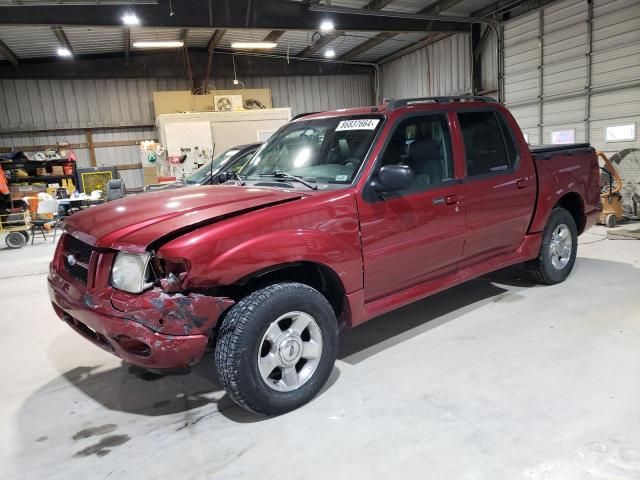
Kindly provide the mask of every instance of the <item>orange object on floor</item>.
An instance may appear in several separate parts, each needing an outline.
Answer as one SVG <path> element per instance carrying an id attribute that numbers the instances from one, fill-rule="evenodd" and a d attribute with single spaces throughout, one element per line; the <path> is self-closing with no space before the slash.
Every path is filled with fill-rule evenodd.
<path id="1" fill-rule="evenodd" d="M 34 215 L 38 212 L 37 211 L 39 200 L 37 197 L 29 197 L 27 200 L 29 212 Z"/>
<path id="2" fill-rule="evenodd" d="M 0 166 L 0 194 L 7 195 L 10 193 L 7 180 L 3 169 Z"/>

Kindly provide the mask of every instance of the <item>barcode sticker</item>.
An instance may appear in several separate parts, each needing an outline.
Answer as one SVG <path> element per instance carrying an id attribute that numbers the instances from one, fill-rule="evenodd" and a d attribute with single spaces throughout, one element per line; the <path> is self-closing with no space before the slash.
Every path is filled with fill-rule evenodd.
<path id="1" fill-rule="evenodd" d="M 353 120 L 347 120 L 341 121 L 335 131 L 358 130 L 374 130 L 377 126 L 381 119 L 355 119 Z"/>

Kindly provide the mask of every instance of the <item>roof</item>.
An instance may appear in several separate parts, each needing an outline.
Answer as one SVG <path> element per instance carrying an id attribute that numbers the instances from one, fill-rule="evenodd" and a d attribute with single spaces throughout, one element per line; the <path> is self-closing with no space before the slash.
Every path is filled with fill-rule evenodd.
<path id="1" fill-rule="evenodd" d="M 61 44 L 60 36 L 56 29 L 61 28 L 75 57 L 105 55 L 128 51 L 137 52 L 132 46 L 134 42 L 145 40 L 183 40 L 189 49 L 206 49 L 216 32 L 214 28 L 192 27 L 186 28 L 141 26 L 129 27 L 127 36 L 124 26 L 104 26 L 78 25 L 58 27 L 54 25 L 14 25 L 2 24 L 3 11 L 20 8 L 34 8 L 27 5 L 51 5 L 51 9 L 58 8 L 52 5 L 68 4 L 97 3 L 60 0 L 29 2 L 22 0 L 0 0 L 0 60 L 9 61 L 11 51 L 18 61 L 57 57 L 57 51 Z M 380 39 L 376 39 L 369 48 L 343 56 L 378 35 L 380 31 L 336 31 L 327 36 L 328 41 L 323 41 L 319 48 L 316 43 L 322 34 L 311 30 L 289 29 L 275 34 L 277 46 L 267 53 L 284 56 L 296 56 L 306 50 L 309 58 L 324 59 L 328 50 L 335 51 L 335 58 L 360 62 L 377 62 L 389 55 L 428 37 L 428 31 L 410 33 L 399 31 Z M 493 0 L 336 0 L 329 2 L 306 0 L 296 0 L 302 2 L 360 9 L 372 4 L 384 5 L 381 11 L 415 13 L 437 4 L 446 7 L 438 14 L 448 16 L 468 16 L 493 3 Z M 242 41 L 260 41 L 273 34 L 271 29 L 237 29 L 229 28 L 222 31 L 216 50 L 229 51 L 233 42 Z M 145 3 L 128 0 L 127 4 Z M 2 48 L 2 42 L 10 52 Z M 292 27 L 296 26 L 292 20 Z"/>

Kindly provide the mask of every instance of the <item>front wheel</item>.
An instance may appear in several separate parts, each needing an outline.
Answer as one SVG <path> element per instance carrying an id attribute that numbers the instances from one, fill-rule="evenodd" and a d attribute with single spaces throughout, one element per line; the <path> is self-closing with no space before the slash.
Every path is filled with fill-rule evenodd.
<path id="1" fill-rule="evenodd" d="M 537 258 L 526 263 L 526 268 L 533 279 L 539 283 L 550 285 L 559 283 L 565 280 L 573 269 L 577 253 L 577 227 L 571 214 L 563 208 L 555 208 L 551 214 L 543 232 L 541 248 Z"/>
<path id="2" fill-rule="evenodd" d="M 318 393 L 329 377 L 337 356 L 338 334 L 337 321 L 331 306 L 322 294 L 307 285 L 296 283 L 281 283 L 257 290 L 237 303 L 223 320 L 216 343 L 215 361 L 220 381 L 230 397 L 243 408 L 264 415 L 277 415 L 296 409 L 309 401 Z"/>

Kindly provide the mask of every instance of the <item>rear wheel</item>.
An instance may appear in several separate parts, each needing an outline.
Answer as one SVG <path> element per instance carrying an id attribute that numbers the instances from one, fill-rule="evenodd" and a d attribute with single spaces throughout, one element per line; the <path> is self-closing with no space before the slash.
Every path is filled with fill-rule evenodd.
<path id="1" fill-rule="evenodd" d="M 544 284 L 551 285 L 564 281 L 572 271 L 575 262 L 577 251 L 577 227 L 571 214 L 563 208 L 555 208 L 551 214 L 543 232 L 541 248 L 537 258 L 526 263 L 526 268 L 535 281 Z"/>
<path id="2" fill-rule="evenodd" d="M 5 238 L 5 242 L 8 247 L 12 249 L 18 249 L 23 247 L 26 243 L 26 239 L 24 235 L 20 232 L 9 232 Z"/>
<path id="3" fill-rule="evenodd" d="M 336 318 L 331 306 L 322 294 L 307 285 L 296 283 L 280 283 L 258 290 L 241 300 L 231 309 L 221 325 L 216 345 L 215 360 L 220 381 L 231 398 L 243 408 L 264 415 L 281 414 L 297 408 L 308 402 L 318 393 L 329 377 L 337 355 L 338 331 Z"/>

